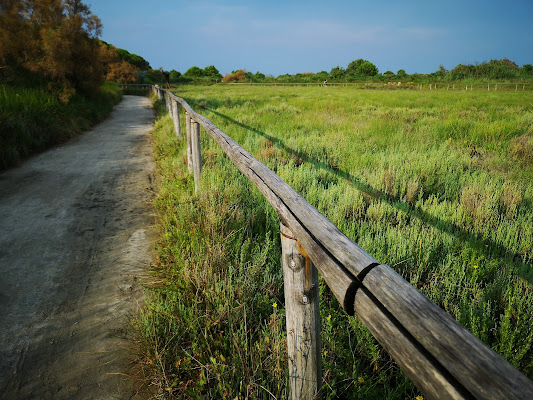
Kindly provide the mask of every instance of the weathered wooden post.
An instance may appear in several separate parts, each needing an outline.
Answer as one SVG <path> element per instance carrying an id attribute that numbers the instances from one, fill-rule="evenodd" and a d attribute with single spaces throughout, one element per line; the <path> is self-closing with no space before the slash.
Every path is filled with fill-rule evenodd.
<path id="1" fill-rule="evenodd" d="M 321 351 L 320 328 L 318 272 L 290 229 L 282 223 L 280 223 L 282 251 L 287 332 L 287 345 L 289 364 L 290 399 L 314 399 L 319 390 L 321 385 Z"/>
<path id="2" fill-rule="evenodd" d="M 175 133 L 177 137 L 181 137 L 180 115 L 180 107 L 177 101 L 173 99 L 172 100 L 172 109 L 173 119 L 174 123 Z"/>
<path id="3" fill-rule="evenodd" d="M 191 121 L 191 142 L 192 152 L 193 168 L 195 187 L 195 192 L 198 193 L 200 189 L 201 171 L 202 166 L 201 153 L 200 130 L 200 124 L 192 119 Z"/>
<path id="4" fill-rule="evenodd" d="M 172 110 L 172 106 L 171 101 L 170 94 L 167 89 L 165 92 L 165 100 L 167 112 L 171 117 L 172 119 L 174 116 Z"/>
<path id="5" fill-rule="evenodd" d="M 191 121 L 190 114 L 186 112 L 186 128 L 187 150 L 187 156 L 188 168 L 188 172 L 191 173 L 193 172 L 193 165 L 192 152 L 191 131 Z"/>

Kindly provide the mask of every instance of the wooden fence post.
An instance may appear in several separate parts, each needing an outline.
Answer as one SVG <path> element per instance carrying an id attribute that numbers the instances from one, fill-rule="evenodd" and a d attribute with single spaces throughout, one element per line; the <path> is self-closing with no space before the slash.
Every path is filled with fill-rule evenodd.
<path id="1" fill-rule="evenodd" d="M 198 193 L 200 189 L 201 170 L 202 166 L 201 153 L 200 130 L 200 124 L 192 119 L 191 121 L 191 144 L 192 152 L 193 168 L 195 187 L 195 192 Z"/>
<path id="2" fill-rule="evenodd" d="M 306 253 L 295 238 L 292 231 L 280 222 L 282 252 L 287 332 L 287 345 L 289 365 L 290 399 L 314 399 L 321 386 L 321 351 L 320 328 L 318 272 Z"/>
<path id="3" fill-rule="evenodd" d="M 174 116 L 172 111 L 172 107 L 170 93 L 167 91 L 165 91 L 165 96 L 166 108 L 168 113 L 171 117 L 172 119 Z"/>
<path id="4" fill-rule="evenodd" d="M 193 173 L 193 167 L 192 150 L 191 129 L 191 120 L 190 115 L 187 111 L 186 114 L 186 128 L 187 150 L 187 155 L 188 169 L 189 173 Z"/>
<path id="5" fill-rule="evenodd" d="M 180 115 L 180 107 L 177 101 L 173 99 L 172 100 L 172 109 L 173 119 L 174 123 L 175 133 L 177 137 L 181 137 Z"/>

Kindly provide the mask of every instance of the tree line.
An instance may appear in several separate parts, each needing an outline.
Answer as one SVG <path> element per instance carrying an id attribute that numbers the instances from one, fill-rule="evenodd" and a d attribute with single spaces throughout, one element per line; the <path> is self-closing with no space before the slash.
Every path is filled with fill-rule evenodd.
<path id="1" fill-rule="evenodd" d="M 76 93 L 88 96 L 96 94 L 104 81 L 124 83 L 161 83 L 164 75 L 168 76 L 171 83 L 261 82 L 280 82 L 319 83 L 324 81 L 335 82 L 361 82 L 407 80 L 413 81 L 438 80 L 450 81 L 469 80 L 533 79 L 533 65 L 527 64 L 520 67 L 514 62 L 506 58 L 473 65 L 460 64 L 449 71 L 442 65 L 432 74 L 407 74 L 405 70 L 380 72 L 374 63 L 360 58 L 349 63 L 346 67 L 336 66 L 329 71 L 307 72 L 274 76 L 258 72 L 252 73 L 243 68 L 224 75 L 213 65 L 202 68 L 194 65 L 182 74 L 174 69 L 161 72 L 152 68 L 143 57 L 99 40 L 102 28 L 101 22 L 81 0 L 1 0 L 0 5 L 0 83 L 20 86 L 45 85 L 66 103 Z"/>
<path id="2" fill-rule="evenodd" d="M 244 69 L 235 70 L 222 76 L 213 65 L 202 69 L 196 66 L 191 67 L 183 74 L 174 70 L 170 72 L 172 83 L 201 83 L 222 82 L 285 83 L 320 83 L 325 81 L 332 82 L 382 82 L 400 80 L 407 80 L 418 82 L 431 80 L 448 81 L 475 80 L 492 80 L 533 79 L 533 65 L 527 63 L 521 67 L 511 60 L 505 58 L 500 60 L 494 60 L 473 65 L 460 64 L 449 71 L 441 64 L 436 72 L 425 74 L 408 74 L 404 69 L 400 69 L 396 72 L 390 71 L 379 73 L 377 66 L 368 60 L 357 59 L 349 63 L 346 68 L 339 66 L 333 67 L 330 71 L 308 72 L 293 74 L 284 74 L 276 77 L 259 72 L 253 73 L 249 72 Z"/>

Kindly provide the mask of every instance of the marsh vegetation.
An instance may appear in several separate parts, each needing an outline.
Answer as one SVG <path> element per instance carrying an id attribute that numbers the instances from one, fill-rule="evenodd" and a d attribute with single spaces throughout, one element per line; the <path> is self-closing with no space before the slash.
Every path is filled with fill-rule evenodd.
<path id="1" fill-rule="evenodd" d="M 371 91 L 342 88 L 185 86 L 177 92 L 198 112 L 206 116 L 288 183 L 352 239 L 379 261 L 387 264 L 525 374 L 533 378 L 533 285 L 533 109 L 531 92 Z M 242 176 L 213 141 L 202 135 L 204 166 L 201 192 L 195 196 L 192 178 L 187 171 L 185 140 L 175 138 L 170 117 L 161 115 L 154 132 L 156 157 L 161 178 L 157 202 L 161 226 L 158 261 L 154 269 L 155 280 L 147 290 L 147 304 L 136 324 L 144 359 L 151 367 L 154 381 L 171 397 L 287 398 L 288 388 L 278 217 L 258 191 Z M 320 285 L 324 376 L 322 390 L 324 398 L 415 399 L 418 391 L 360 323 L 345 313 L 324 284 Z"/>

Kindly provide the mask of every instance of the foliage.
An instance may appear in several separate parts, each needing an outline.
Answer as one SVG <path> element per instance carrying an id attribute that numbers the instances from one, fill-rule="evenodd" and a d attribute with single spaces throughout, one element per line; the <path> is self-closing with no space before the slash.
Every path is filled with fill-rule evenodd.
<path id="1" fill-rule="evenodd" d="M 230 74 L 224 74 L 226 75 L 222 78 L 222 82 L 241 82 L 245 80 L 245 70 L 237 70 Z"/>
<path id="2" fill-rule="evenodd" d="M 169 78 L 171 83 L 177 83 L 182 74 L 180 72 L 173 69 L 173 70 L 170 71 Z"/>
<path id="3" fill-rule="evenodd" d="M 381 262 L 386 263 L 532 379 L 533 353 L 533 188 L 531 92 L 465 92 L 361 91 L 355 97 L 352 89 L 325 90 L 320 88 L 237 87 L 217 85 L 208 87 L 182 86 L 180 93 L 198 112 L 203 108 L 207 117 L 286 181 L 352 239 Z M 166 116 L 157 124 L 155 153 L 163 180 L 157 202 L 162 225 L 158 261 L 154 273 L 159 283 L 148 289 L 148 302 L 136 325 L 146 364 L 153 368 L 150 379 L 169 395 L 182 398 L 268 397 L 267 391 L 279 398 L 287 398 L 287 380 L 278 227 L 279 219 L 256 189 L 236 169 L 213 141 L 202 136 L 202 189 L 198 195 L 187 171 L 185 141 L 176 139 L 170 119 Z M 371 399 L 414 399 L 418 392 L 358 320 L 346 316 L 328 288 L 320 282 L 324 384 L 322 398 Z"/>
<path id="4" fill-rule="evenodd" d="M 332 79 L 342 79 L 344 76 L 346 72 L 345 69 L 339 66 L 336 66 L 330 71 L 329 76 Z"/>
<path id="5" fill-rule="evenodd" d="M 202 69 L 196 66 L 189 68 L 184 74 L 184 76 L 192 78 L 196 81 L 212 82 L 217 81 L 221 81 L 222 77 L 218 70 L 215 66 L 212 65 Z"/>
<path id="6" fill-rule="evenodd" d="M 218 80 L 218 81 L 222 79 L 222 76 L 218 70 L 215 66 L 212 65 L 204 68 L 205 76 L 206 76 L 214 80 Z"/>
<path id="7" fill-rule="evenodd" d="M 94 97 L 89 98 L 78 95 L 74 95 L 68 104 L 61 102 L 45 88 L 34 89 L 0 86 L 0 169 L 12 166 L 22 159 L 55 144 L 62 142 L 87 129 L 93 124 L 105 118 L 111 110 L 112 106 L 121 99 L 121 91 L 113 84 L 103 84 L 99 94 Z"/>
<path id="8" fill-rule="evenodd" d="M 120 59 L 120 60 L 125 61 L 139 69 L 145 71 L 151 69 L 150 65 L 145 59 L 140 56 L 136 54 L 130 53 L 126 50 L 122 49 L 117 49 Z"/>
<path id="9" fill-rule="evenodd" d="M 107 68 L 106 80 L 108 81 L 120 83 L 135 83 L 137 82 L 139 70 L 133 65 L 126 61 L 122 60 L 122 61 L 114 63 L 109 64 Z"/>
<path id="10" fill-rule="evenodd" d="M 66 103 L 77 92 L 93 95 L 97 93 L 103 81 L 105 66 L 100 62 L 101 46 L 96 38 L 101 32 L 101 22 L 81 0 L 30 0 L 26 1 L 6 0 L 3 6 L 3 11 L 0 15 L 0 60 L 7 80 L 12 82 L 18 79 L 19 74 L 32 73 L 46 77 L 52 89 L 59 92 L 59 98 Z"/>
<path id="11" fill-rule="evenodd" d="M 361 65 L 365 62 L 367 62 L 367 61 L 362 59 L 358 59 L 349 63 L 347 69 L 346 68 L 346 73 L 350 75 L 356 75 L 356 72 Z"/>
<path id="12" fill-rule="evenodd" d="M 204 70 L 196 66 L 194 66 L 190 68 L 183 74 L 185 75 L 193 77 L 201 77 L 206 76 L 206 75 Z"/>
<path id="13" fill-rule="evenodd" d="M 356 75 L 361 76 L 374 76 L 378 74 L 378 70 L 376 66 L 370 62 L 369 61 L 365 61 L 359 66 L 355 72 Z"/>

